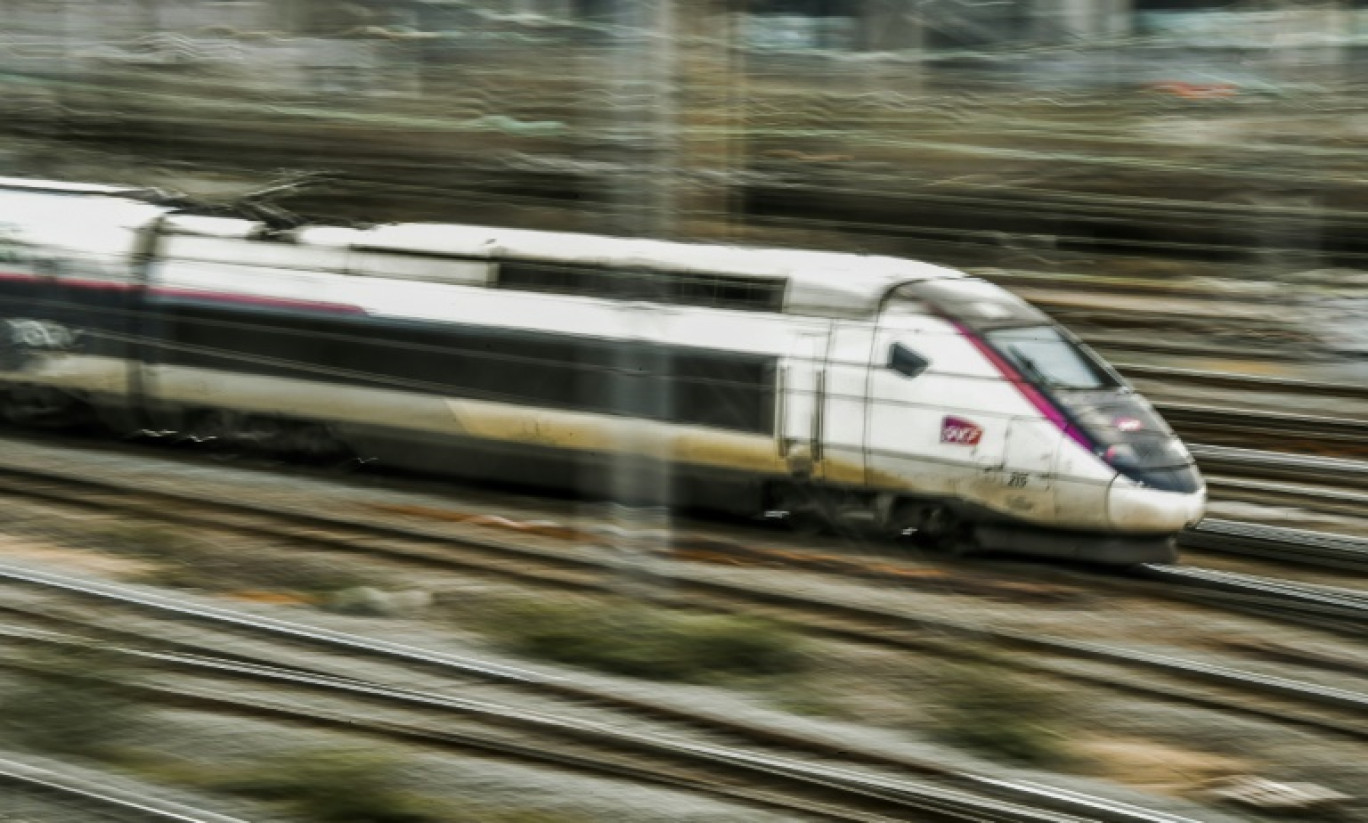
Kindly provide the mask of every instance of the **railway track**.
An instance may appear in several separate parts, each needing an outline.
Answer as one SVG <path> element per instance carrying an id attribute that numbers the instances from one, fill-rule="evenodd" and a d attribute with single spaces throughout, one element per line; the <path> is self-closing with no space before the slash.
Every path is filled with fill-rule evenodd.
<path id="1" fill-rule="evenodd" d="M 1310 483 L 1292 483 L 1284 481 L 1267 481 L 1240 477 L 1220 476 L 1206 476 L 1208 487 L 1213 496 L 1220 499 L 1278 506 L 1290 506 L 1315 512 L 1357 517 L 1368 511 L 1368 493 L 1348 490 L 1339 487 Z"/>
<path id="2" fill-rule="evenodd" d="M 1170 595 L 1250 613 L 1361 636 L 1368 619 L 1368 591 L 1317 586 L 1252 575 L 1198 567 L 1153 564 L 1140 567 L 1136 573 L 1147 579 L 1158 581 L 1170 587 Z"/>
<path id="3" fill-rule="evenodd" d="M 1183 403 L 1157 402 L 1154 406 L 1186 441 L 1217 446 L 1245 447 L 1275 445 L 1282 449 L 1331 456 L 1368 459 L 1368 421 L 1350 418 L 1301 414 L 1264 410 L 1255 411 L 1225 407 Z"/>
<path id="4" fill-rule="evenodd" d="M 1360 720 L 1368 710 L 1368 696 L 1185 658 L 948 620 L 931 614 L 878 608 L 852 600 L 836 600 L 733 580 L 676 563 L 669 571 L 669 585 L 679 600 L 692 606 L 759 613 L 814 633 L 902 649 L 976 657 L 975 643 L 1029 652 L 1018 664 L 1054 675 L 1309 727 L 1358 739 L 1368 739 L 1368 728 Z M 254 504 L 220 501 L 209 504 L 189 493 L 170 494 L 141 487 L 10 468 L 0 472 L 0 493 L 163 520 L 196 527 L 241 530 L 315 548 L 365 552 L 451 571 L 495 576 L 538 585 L 601 592 L 614 574 L 603 555 L 530 544 L 469 538 L 444 530 L 361 522 L 348 518 L 272 509 Z M 1241 610 L 1257 604 L 1263 613 L 1308 618 L 1308 598 L 1270 591 L 1257 580 L 1249 583 Z M 97 596 L 88 585 L 63 581 L 19 568 L 0 568 L 0 577 Z M 386 653 L 395 658 L 441 666 L 455 665 L 418 649 L 390 648 Z M 319 638 L 294 626 L 276 626 L 278 633 L 308 642 L 356 643 L 353 638 Z M 1246 706 L 1225 696 L 1213 697 L 1208 687 L 1214 686 L 1239 694 L 1258 694 L 1262 700 Z M 175 612 L 182 608 L 142 594 L 132 604 Z M 1334 615 L 1312 614 L 1317 620 L 1361 621 L 1355 609 L 1347 606 Z M 1140 684 L 1132 675 L 1139 668 L 1180 683 Z M 1165 596 L 1172 584 L 1151 581 L 1119 581 L 1119 585 L 1148 584 L 1152 593 Z M 1081 671 L 1069 661 L 1083 661 L 1131 673 Z M 1288 704 L 1272 710 L 1264 701 L 1269 697 Z M 1106 584 L 1108 579 L 1088 576 L 1088 586 Z M 1239 588 L 1239 582 L 1226 580 L 1226 588 Z"/>
<path id="5" fill-rule="evenodd" d="M 894 756 L 862 752 L 840 743 L 788 738 L 785 745 L 809 756 L 801 759 L 772 752 L 782 735 L 679 709 L 677 718 L 767 744 L 770 751 L 709 743 L 677 736 L 623 729 L 555 714 L 290 667 L 194 654 L 118 648 L 118 652 L 201 678 L 198 688 L 159 682 L 139 687 L 153 697 L 228 711 L 307 722 L 399 739 L 411 743 L 461 748 L 709 793 L 755 806 L 841 821 L 907 819 L 1061 823 L 1090 820 L 1124 823 L 1180 823 L 1188 818 L 1026 781 L 1003 780 Z M 336 632 L 322 633 L 304 626 L 64 576 L 10 572 L 9 578 L 213 623 L 342 648 L 350 654 L 372 654 L 442 667 L 466 677 L 474 674 L 522 687 L 533 686 L 585 700 L 585 692 L 557 679 L 479 661 L 432 653 Z M 281 689 L 343 697 L 362 705 L 399 707 L 418 714 L 407 720 L 381 719 L 364 708 L 341 712 L 334 703 L 327 712 L 277 693 Z M 47 632 L 10 630 L 7 639 L 65 647 L 81 641 Z M 639 711 L 640 700 L 594 694 L 596 702 L 624 702 Z M 260 696 L 244 695 L 243 681 L 268 686 Z M 237 681 L 233 687 L 214 685 L 226 679 Z"/>
<path id="6" fill-rule="evenodd" d="M 526 566 L 509 564 L 510 558 L 534 561 L 540 567 L 556 567 L 564 578 L 563 585 L 582 586 L 585 581 L 574 579 L 575 573 L 603 573 L 606 559 L 577 551 L 537 549 L 510 542 L 458 536 L 448 529 L 321 514 L 249 502 L 206 499 L 195 493 L 148 489 L 135 484 L 76 477 L 64 472 L 0 465 L 0 495 L 9 495 L 103 510 L 196 528 L 209 527 L 333 550 L 362 551 L 411 562 L 434 563 L 450 568 L 527 578 L 531 574 Z M 907 585 L 913 578 L 894 567 L 878 568 L 866 563 L 843 561 L 838 557 L 806 555 L 707 539 L 675 542 L 670 551 L 708 555 L 729 554 L 748 561 L 801 567 L 868 579 L 882 577 Z M 1305 598 L 1294 596 L 1295 584 L 1274 589 L 1251 577 L 1245 592 L 1270 610 L 1285 605 L 1299 617 L 1305 602 L 1318 599 L 1321 593 L 1307 586 Z M 564 527 L 542 526 L 541 532 L 571 539 L 595 541 L 598 536 L 577 533 Z M 1368 616 L 1367 602 L 1359 608 L 1342 608 L 1336 613 L 1343 622 L 1357 620 L 1359 611 Z M 1191 577 L 1172 577 L 1174 583 L 1186 583 Z M 1257 544 L 1266 555 L 1269 540 Z M 1258 528 L 1246 523 L 1245 534 Z M 545 575 L 533 575 L 543 584 Z M 1238 538 L 1225 546 L 1238 545 Z"/>
<path id="7" fill-rule="evenodd" d="M 1180 535 L 1180 546 L 1243 556 L 1268 558 L 1283 562 L 1361 572 L 1368 571 L 1368 539 L 1306 530 L 1207 518 L 1195 528 Z"/>
<path id="8" fill-rule="evenodd" d="M 180 655 L 138 653 L 144 664 L 195 676 L 195 685 L 145 684 L 137 690 L 152 699 L 224 713 L 290 721 L 425 746 L 456 749 L 707 794 L 752 807 L 835 821 L 876 821 L 893 814 L 915 814 L 929 820 L 1068 821 L 1081 819 L 931 786 L 744 751 L 592 726 L 565 716 L 550 716 L 438 694 L 406 690 L 354 679 L 311 674 L 291 669 Z M 404 723 L 381 716 L 371 708 L 379 704 L 418 716 Z M 317 694 L 345 700 L 346 707 L 321 708 L 309 700 Z M 258 694 L 243 682 L 268 687 Z M 774 788 L 750 787 L 749 783 L 765 784 Z"/>
<path id="9" fill-rule="evenodd" d="M 149 797 L 146 793 L 63 770 L 54 770 L 0 755 L 0 785 L 33 796 L 51 799 L 63 807 L 79 809 L 85 814 L 108 815 L 112 819 L 132 819 L 149 823 L 248 823 L 243 819 L 190 807 L 181 803 Z"/>
<path id="10" fill-rule="evenodd" d="M 1216 476 L 1229 475 L 1266 481 L 1277 480 L 1318 484 L 1333 482 L 1338 489 L 1368 490 L 1368 461 L 1241 448 L 1236 448 L 1202 444 L 1194 444 L 1189 447 L 1204 473 Z"/>
<path id="11" fill-rule="evenodd" d="M 413 547 L 381 545 L 387 540 L 428 542 L 453 540 L 450 532 L 404 524 L 399 526 L 305 513 L 279 507 L 205 500 L 196 495 L 156 492 L 133 485 L 77 478 L 65 473 L 0 465 L 0 492 L 113 510 L 197 528 L 205 525 L 338 549 L 381 551 L 404 559 L 431 560 L 431 546 L 413 555 Z M 1186 547 L 1355 571 L 1368 571 L 1368 542 L 1351 537 L 1222 520 L 1209 520 L 1180 536 Z M 736 541 L 678 540 L 671 547 L 674 552 L 700 556 L 726 555 L 744 562 L 792 566 L 868 579 L 882 577 L 907 586 L 917 581 L 895 568 L 828 554 L 816 555 L 759 549 Z M 1198 445 L 1192 449 L 1203 465 L 1259 474 L 1282 472 L 1285 476 L 1306 479 L 1330 475 L 1350 485 L 1368 478 L 1368 464 L 1347 460 Z M 1208 477 L 1213 492 L 1221 497 L 1300 505 L 1315 509 L 1359 514 L 1368 493 L 1315 485 L 1279 483 L 1231 477 Z M 494 556 L 520 551 L 509 543 L 459 539 L 458 544 Z M 600 562 L 572 556 L 541 554 L 538 563 L 573 568 L 598 567 Z M 541 531 L 591 543 L 601 542 L 602 535 L 579 534 L 560 526 Z M 1267 586 L 1251 581 L 1249 593 L 1262 600 L 1276 595 Z M 440 562 L 457 565 L 463 561 L 446 555 Z M 376 510 L 371 513 L 379 518 L 390 512 Z M 1283 596 L 1288 603 L 1297 603 L 1296 597 Z"/>
<path id="12" fill-rule="evenodd" d="M 1211 496 L 1216 499 L 1298 507 L 1306 510 L 1360 517 L 1368 508 L 1368 461 L 1201 444 L 1189 447 L 1201 468 Z"/>
<path id="13" fill-rule="evenodd" d="M 1368 388 L 1360 384 L 1247 374 L 1240 374 L 1229 372 L 1154 366 L 1131 363 L 1115 363 L 1116 367 L 1126 376 L 1171 386 L 1204 386 L 1246 392 L 1258 392 L 1301 397 L 1320 397 L 1368 402 Z M 1213 352 L 1212 356 L 1220 357 L 1220 353 Z"/>

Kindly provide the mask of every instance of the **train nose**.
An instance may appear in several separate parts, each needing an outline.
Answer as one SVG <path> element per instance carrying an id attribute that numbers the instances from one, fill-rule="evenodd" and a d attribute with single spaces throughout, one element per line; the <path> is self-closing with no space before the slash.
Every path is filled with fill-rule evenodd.
<path id="1" fill-rule="evenodd" d="M 1206 499 L 1205 488 L 1192 492 L 1175 492 L 1141 486 L 1123 476 L 1118 476 L 1111 484 L 1107 497 L 1107 515 L 1111 527 L 1119 531 L 1142 533 L 1172 533 L 1196 524 L 1204 516 Z"/>

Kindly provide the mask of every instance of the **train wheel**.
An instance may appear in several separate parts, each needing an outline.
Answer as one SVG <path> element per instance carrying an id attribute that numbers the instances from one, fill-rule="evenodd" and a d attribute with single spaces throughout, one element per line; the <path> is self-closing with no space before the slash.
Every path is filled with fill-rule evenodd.
<path id="1" fill-rule="evenodd" d="M 908 502 L 901 505 L 896 509 L 891 522 L 898 536 L 909 538 L 918 545 L 956 556 L 962 556 L 973 552 L 975 548 L 972 529 L 954 509 L 944 505 Z"/>
<path id="2" fill-rule="evenodd" d="M 790 486 L 782 490 L 778 495 L 774 508 L 785 513 L 784 522 L 791 531 L 802 536 L 815 536 L 829 533 L 834 529 L 830 503 L 821 492 L 813 488 L 801 486 Z"/>
<path id="3" fill-rule="evenodd" d="M 813 511 L 801 511 L 791 511 L 784 520 L 790 531 L 800 536 L 813 537 L 828 533 L 831 525 L 819 514 Z"/>

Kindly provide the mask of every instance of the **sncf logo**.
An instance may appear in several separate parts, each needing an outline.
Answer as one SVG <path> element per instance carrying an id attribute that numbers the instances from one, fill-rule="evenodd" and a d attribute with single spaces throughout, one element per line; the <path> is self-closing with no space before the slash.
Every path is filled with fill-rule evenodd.
<path id="1" fill-rule="evenodd" d="M 979 444 L 984 430 L 978 425 L 969 420 L 954 416 L 943 417 L 940 440 L 944 443 L 973 446 Z"/>

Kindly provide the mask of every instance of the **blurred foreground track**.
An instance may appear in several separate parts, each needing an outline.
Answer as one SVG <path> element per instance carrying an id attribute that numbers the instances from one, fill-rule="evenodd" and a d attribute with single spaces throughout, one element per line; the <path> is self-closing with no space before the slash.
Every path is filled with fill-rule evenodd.
<path id="1" fill-rule="evenodd" d="M 695 564 L 673 563 L 659 569 L 672 601 L 697 609 L 744 612 L 838 639 L 976 660 L 984 654 L 975 644 L 1025 651 L 1010 661 L 1029 670 L 1224 711 L 1241 713 L 1367 740 L 1368 695 L 1246 671 L 1198 660 L 949 619 L 923 611 L 872 606 L 862 599 L 797 593 L 778 579 L 761 584 Z M 621 581 L 610 553 L 592 550 L 564 534 L 532 529 L 518 542 L 480 539 L 448 529 L 380 523 L 211 498 L 205 494 L 160 492 L 128 483 L 69 477 L 65 472 L 6 470 L 21 483 L 5 482 L 4 494 L 176 523 L 193 529 L 239 531 L 284 543 L 334 551 L 358 552 L 455 572 L 515 580 L 521 584 L 594 592 L 610 590 Z M 299 640 L 325 643 L 508 682 L 526 682 L 528 673 L 374 641 L 198 606 L 142 591 L 6 567 L 0 576 L 174 613 L 222 621 Z M 1201 590 L 1144 580 L 1079 574 L 1075 583 L 1083 588 L 1115 587 L 1118 592 L 1183 600 L 1197 598 L 1202 604 L 1259 614 L 1324 627 L 1361 623 L 1368 612 L 1336 602 L 1333 615 L 1321 610 L 1324 588 L 1279 581 L 1275 592 L 1260 579 L 1227 580 L 1219 598 Z M 916 585 L 915 575 L 849 560 L 844 566 L 819 560 L 814 569 L 866 579 L 884 576 L 899 585 Z M 582 698 L 609 702 L 622 699 L 565 685 Z M 679 717 L 678 708 L 644 707 L 635 700 L 633 710 Z M 784 566 L 793 553 L 769 551 L 772 564 Z M 1137 670 L 1160 674 L 1162 683 L 1136 677 Z M 700 548 L 725 551 L 725 543 L 713 541 Z M 938 584 L 954 591 L 954 579 L 941 576 Z M 743 547 L 752 556 L 762 549 Z M 1104 669 L 1079 668 L 1081 662 Z"/>
<path id="2" fill-rule="evenodd" d="M 917 819 L 999 821 L 1003 823 L 1068 823 L 1091 820 L 1119 823 L 1185 823 L 1186 818 L 1041 784 L 987 777 L 924 762 L 781 733 L 678 708 L 668 710 L 671 719 L 719 730 L 770 747 L 834 758 L 836 763 L 788 758 L 763 751 L 711 745 L 660 734 L 646 734 L 577 719 L 303 670 L 198 655 L 122 649 L 148 662 L 211 680 L 192 687 L 161 682 L 138 687 L 158 700 L 256 716 L 305 722 L 383 736 L 421 745 L 463 748 L 719 795 L 729 800 L 841 821 L 877 821 L 881 814 L 917 814 Z M 278 636 L 343 648 L 349 653 L 376 654 L 571 697 L 659 715 L 668 711 L 635 699 L 585 689 L 565 680 L 324 630 L 81 579 L 0 567 L 0 574 L 9 579 Z M 369 706 L 394 706 L 444 719 L 399 721 L 364 710 L 321 709 L 289 692 L 320 692 L 352 698 Z M 28 644 L 71 646 L 83 642 L 49 633 L 15 629 L 3 636 Z M 846 762 L 889 767 L 919 775 L 918 781 L 835 765 Z M 246 697 L 241 685 L 221 687 L 212 678 L 268 683 L 271 688 L 259 697 Z M 449 717 L 464 718 L 455 727 Z"/>
<path id="3" fill-rule="evenodd" d="M 0 756 L 0 786 L 7 785 L 29 794 L 52 798 L 60 804 L 98 815 L 110 814 L 116 819 L 132 815 L 138 820 L 150 823 L 246 823 L 243 819 L 194 808 L 168 800 L 150 797 L 146 787 L 134 787 L 93 779 L 87 774 L 77 774 L 71 769 L 55 770 Z"/>
<path id="4" fill-rule="evenodd" d="M 1180 546 L 1240 555 L 1270 558 L 1282 562 L 1319 566 L 1363 573 L 1368 571 L 1368 539 L 1313 531 L 1207 518 L 1195 528 L 1180 535 Z"/>

